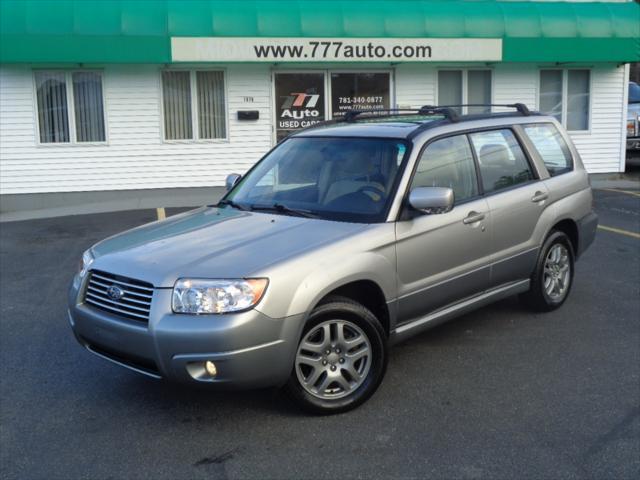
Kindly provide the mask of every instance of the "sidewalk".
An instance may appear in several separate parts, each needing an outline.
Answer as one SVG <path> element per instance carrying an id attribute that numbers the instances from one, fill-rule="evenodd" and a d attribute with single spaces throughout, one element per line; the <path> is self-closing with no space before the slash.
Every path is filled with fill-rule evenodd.
<path id="1" fill-rule="evenodd" d="M 640 168 L 636 167 L 634 168 L 627 165 L 628 171 L 624 173 L 590 174 L 590 181 L 593 189 L 617 189 L 640 190 Z"/>

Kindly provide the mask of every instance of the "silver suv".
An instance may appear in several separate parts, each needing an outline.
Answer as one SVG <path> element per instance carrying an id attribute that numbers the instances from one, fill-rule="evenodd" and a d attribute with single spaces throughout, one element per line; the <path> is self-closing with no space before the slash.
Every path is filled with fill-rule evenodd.
<path id="1" fill-rule="evenodd" d="M 85 252 L 69 293 L 69 321 L 79 342 L 92 353 L 147 376 L 227 388 L 282 386 L 299 405 L 317 413 L 338 413 L 355 407 L 371 397 L 386 372 L 389 346 L 468 311 L 517 293 L 533 309 L 547 311 L 560 307 L 569 295 L 574 275 L 574 262 L 594 240 L 597 224 L 588 177 L 574 146 L 555 118 L 531 113 L 518 103 L 507 113 L 459 115 L 453 107 L 424 107 L 418 111 L 360 112 L 294 134 L 280 143 L 243 176 L 231 175 L 227 178 L 228 193 L 217 205 L 204 207 L 140 227 L 102 241 Z"/>

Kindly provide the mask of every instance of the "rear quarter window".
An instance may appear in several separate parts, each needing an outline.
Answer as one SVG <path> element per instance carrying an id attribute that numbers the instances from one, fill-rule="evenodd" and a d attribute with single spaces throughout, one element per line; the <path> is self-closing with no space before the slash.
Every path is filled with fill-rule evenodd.
<path id="1" fill-rule="evenodd" d="M 573 163 L 571 153 L 568 146 L 558 130 L 553 124 L 532 124 L 524 126 L 524 130 L 531 142 L 543 161 L 551 177 L 573 170 Z"/>

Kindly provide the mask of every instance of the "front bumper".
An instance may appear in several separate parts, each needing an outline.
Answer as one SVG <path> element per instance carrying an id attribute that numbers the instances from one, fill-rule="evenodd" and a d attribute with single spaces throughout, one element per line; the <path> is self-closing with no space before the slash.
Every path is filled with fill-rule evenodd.
<path id="1" fill-rule="evenodd" d="M 76 278 L 69 293 L 69 322 L 78 341 L 91 352 L 115 363 L 151 377 L 183 382 L 202 383 L 231 388 L 255 388 L 280 385 L 286 382 L 292 370 L 297 343 L 302 329 L 304 314 L 278 319 L 271 318 L 255 309 L 235 314 L 213 315 L 188 315 L 174 314 L 171 310 L 171 289 L 158 289 L 154 291 L 148 324 L 126 319 L 91 307 L 82 303 L 83 283 Z M 203 371 L 201 367 L 206 360 L 214 362 L 218 371 L 215 377 L 193 373 Z"/>
<path id="2" fill-rule="evenodd" d="M 640 150 L 640 137 L 634 137 L 632 138 L 627 138 L 626 141 L 626 149 L 629 150 Z"/>

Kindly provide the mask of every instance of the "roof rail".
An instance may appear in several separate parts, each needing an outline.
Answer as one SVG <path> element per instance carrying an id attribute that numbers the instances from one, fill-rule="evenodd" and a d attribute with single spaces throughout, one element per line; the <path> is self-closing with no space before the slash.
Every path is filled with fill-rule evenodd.
<path id="1" fill-rule="evenodd" d="M 421 108 L 447 108 L 470 107 L 493 107 L 512 108 L 517 110 L 521 115 L 526 116 L 532 115 L 529 109 L 525 104 L 521 103 L 515 103 L 511 104 L 467 104 L 447 105 L 434 107 L 430 106 L 425 106 Z"/>
<path id="2" fill-rule="evenodd" d="M 346 112 L 343 116 L 336 118 L 319 122 L 301 130 L 307 130 L 314 129 L 319 127 L 341 123 L 352 123 L 357 121 L 362 114 L 369 114 L 361 119 L 378 119 L 389 118 L 406 114 L 410 115 L 423 116 L 442 115 L 448 121 L 453 123 L 467 119 L 459 114 L 455 109 L 463 107 L 494 107 L 511 108 L 516 109 L 518 113 L 524 116 L 529 116 L 533 114 L 524 103 L 514 103 L 512 104 L 466 104 L 435 106 L 436 105 L 425 105 L 417 109 L 408 108 L 351 110 Z M 410 136 L 414 136 L 423 130 L 432 126 L 429 124 L 419 126 Z M 499 115 L 502 112 L 492 112 Z"/>
<path id="3" fill-rule="evenodd" d="M 367 119 L 376 118 L 386 118 L 405 114 L 412 114 L 420 116 L 438 115 L 442 115 L 451 121 L 457 121 L 458 116 L 455 111 L 447 107 L 429 106 L 424 106 L 418 109 L 381 109 L 353 110 L 347 111 L 342 118 L 337 119 L 337 121 L 348 122 L 355 122 L 361 114 L 377 114 L 366 117 Z"/>
<path id="4" fill-rule="evenodd" d="M 383 118 L 390 117 L 396 115 L 401 115 L 405 112 L 411 114 L 416 114 L 420 111 L 417 109 L 366 109 L 362 110 L 352 110 L 348 111 L 341 117 L 334 119 L 338 122 L 354 122 L 357 118 L 359 116 L 363 114 L 371 114 L 373 113 L 377 115 L 372 115 L 367 118 Z"/>
<path id="5" fill-rule="evenodd" d="M 439 114 L 445 116 L 449 121 L 453 122 L 457 122 L 459 119 L 459 115 L 454 109 L 449 106 L 441 106 L 423 105 L 418 111 L 418 115 L 437 115 Z"/>

